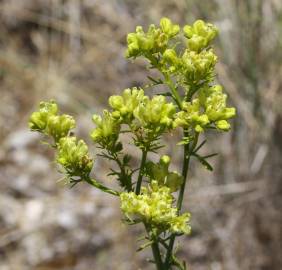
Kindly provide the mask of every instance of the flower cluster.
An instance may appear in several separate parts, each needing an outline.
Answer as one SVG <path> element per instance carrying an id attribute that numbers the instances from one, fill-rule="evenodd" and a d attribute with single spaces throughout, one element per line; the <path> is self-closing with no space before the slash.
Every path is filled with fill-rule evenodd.
<path id="1" fill-rule="evenodd" d="M 76 137 L 72 137 L 68 136 L 70 137 L 65 137 L 60 139 L 58 146 L 57 162 L 62 165 L 64 169 L 68 172 L 69 175 L 74 176 L 79 176 L 81 173 L 84 176 L 88 176 L 91 171 L 93 164 L 93 160 L 89 157 L 88 150 L 87 146 L 83 140 L 78 141 Z"/>
<path id="2" fill-rule="evenodd" d="M 89 157 L 88 150 L 87 146 L 83 140 L 77 141 L 77 138 L 69 135 L 71 129 L 75 128 L 75 123 L 74 118 L 66 114 L 58 115 L 58 107 L 55 101 L 51 101 L 45 102 L 41 102 L 38 111 L 32 113 L 29 122 L 29 126 L 32 131 L 37 131 L 44 134 L 52 137 L 55 142 L 54 147 L 58 149 L 57 157 L 56 161 L 63 167 L 68 177 L 77 176 L 87 176 L 89 175 L 93 165 L 93 160 Z"/>
<path id="3" fill-rule="evenodd" d="M 219 130 L 223 131 L 227 131 L 230 129 L 230 125 L 227 120 L 235 116 L 236 112 L 235 108 L 226 106 L 226 100 L 227 96 L 223 92 L 221 85 L 215 85 L 210 87 L 206 85 L 204 88 L 200 89 L 198 98 L 193 99 L 192 102 L 183 102 L 183 110 L 177 113 L 176 118 L 174 124 L 177 126 L 181 126 L 187 129 L 193 128 L 197 132 L 202 132 L 205 128 L 215 126 Z"/>
<path id="4" fill-rule="evenodd" d="M 212 129 L 227 132 L 230 128 L 229 119 L 236 115 L 235 108 L 227 106 L 227 96 L 220 85 L 214 85 L 215 69 L 217 57 L 210 46 L 218 31 L 214 25 L 198 20 L 192 25 L 185 25 L 183 29 L 166 18 L 162 18 L 159 26 L 151 25 L 146 33 L 141 26 L 136 27 L 136 32 L 128 34 L 127 39 L 128 46 L 126 56 L 133 59 L 142 57 L 148 60 L 151 68 L 158 69 L 160 78 L 147 77 L 153 82 L 147 88 L 159 85 L 165 88 L 165 92 L 152 96 L 145 95 L 144 90 L 136 87 L 125 89 L 121 95 L 114 95 L 109 98 L 110 110 L 104 110 L 102 115 L 94 114 L 92 119 L 95 125 L 90 135 L 93 141 L 101 150 L 97 156 L 107 159 L 114 166 L 110 167 L 108 175 L 114 178 L 119 182 L 121 191 L 117 191 L 105 186 L 99 181 L 90 177 L 93 161 L 89 154 L 88 147 L 83 140 L 79 140 L 70 132 L 75 126 L 75 121 L 71 116 L 64 114 L 58 114 L 58 105 L 53 101 L 40 103 L 39 110 L 31 114 L 29 125 L 30 129 L 51 136 L 54 140 L 53 148 L 57 149 L 56 162 L 62 167 L 67 179 L 73 184 L 84 181 L 104 192 L 120 197 L 122 211 L 130 224 L 144 223 L 148 235 L 144 238 L 149 241 L 140 247 L 151 245 L 157 269 L 171 269 L 175 266 L 179 269 L 186 269 L 185 264 L 180 262 L 176 257 L 174 243 L 176 236 L 183 234 L 189 234 L 191 229 L 189 223 L 190 217 L 189 213 L 180 214 L 184 197 L 185 186 L 190 159 L 195 158 L 208 169 L 213 170 L 207 159 L 215 155 L 200 155 L 201 149 L 205 141 L 198 145 L 199 133 Z M 166 155 L 160 157 L 158 162 L 151 162 L 149 152 L 156 152 L 162 146 L 161 139 L 163 134 L 176 128 L 181 128 L 184 135 L 179 145 L 184 144 L 183 151 L 182 175 L 175 171 L 169 171 L 170 157 Z M 142 153 L 140 164 L 136 165 L 125 151 L 122 141 L 126 136 L 120 136 L 123 132 L 130 135 L 136 147 L 140 149 Z"/>
<path id="5" fill-rule="evenodd" d="M 133 192 L 125 193 L 121 193 L 120 197 L 121 201 L 121 208 L 125 215 L 130 219 L 140 219 L 147 224 L 148 224 L 158 231 L 158 233 L 168 230 L 174 233 L 181 233 L 190 234 L 190 227 L 188 223 L 191 214 L 187 213 L 180 215 L 177 214 L 177 208 L 173 207 L 173 198 L 171 192 L 169 188 L 164 186 L 159 186 L 156 181 L 152 181 L 148 188 L 143 187 L 140 195 L 137 195 Z"/>
<path id="6" fill-rule="evenodd" d="M 112 113 L 107 110 L 103 110 L 103 117 L 99 116 L 101 115 L 94 114 L 92 118 L 93 122 L 96 124 L 96 128 L 92 131 L 91 136 L 92 140 L 96 143 L 100 144 L 103 148 L 108 149 L 113 148 L 116 143 L 117 142 L 120 130 L 120 124 L 119 120 L 114 117 L 113 117 Z"/>
<path id="7" fill-rule="evenodd" d="M 135 109 L 134 114 L 136 118 L 139 122 L 141 126 L 147 129 L 153 130 L 158 133 L 168 129 L 172 128 L 173 123 L 173 119 L 175 112 L 175 105 L 172 103 L 167 103 L 166 99 L 163 95 L 154 96 L 152 99 L 146 96 L 141 104 Z"/>
<path id="8" fill-rule="evenodd" d="M 160 95 L 150 98 L 144 94 L 144 90 L 142 89 L 132 88 L 134 89 L 125 89 L 121 96 L 117 95 L 111 96 L 109 99 L 109 103 L 112 108 L 112 112 L 105 110 L 103 117 L 96 115 L 93 116 L 93 121 L 97 126 L 91 134 L 91 136 L 94 142 L 98 143 L 107 149 L 113 146 L 117 141 L 121 126 L 121 124 L 127 124 L 132 132 L 136 135 L 141 129 L 144 134 L 139 138 L 147 139 L 147 137 L 153 135 L 154 138 L 173 127 L 174 117 L 176 111 L 175 104 L 167 102 L 164 96 Z"/>
<path id="9" fill-rule="evenodd" d="M 218 30 L 213 24 L 207 23 L 201 20 L 198 20 L 194 22 L 193 26 L 187 25 L 183 28 L 184 34 L 187 39 L 188 39 L 187 44 L 190 50 L 198 52 L 204 48 L 206 48 L 215 37 L 217 35 L 218 31 Z"/>
<path id="10" fill-rule="evenodd" d="M 169 191 L 174 192 L 178 190 L 183 182 L 183 178 L 178 172 L 174 171 L 173 172 L 169 171 L 170 157 L 166 155 L 165 155 L 160 158 L 160 159 L 158 163 L 156 164 L 152 162 L 147 162 L 146 166 L 146 170 L 145 172 L 151 181 L 157 181 L 158 185 L 161 186 L 166 186 L 171 190 Z"/>
<path id="11" fill-rule="evenodd" d="M 131 89 L 129 88 L 124 90 L 122 94 L 123 95 L 114 95 L 109 98 L 109 104 L 113 109 L 113 116 L 118 119 L 120 119 L 122 123 L 129 124 L 131 123 L 134 117 L 134 112 L 135 110 L 144 99 L 144 91 L 135 87 Z"/>
<path id="12" fill-rule="evenodd" d="M 185 82 L 187 84 L 196 84 L 203 81 L 203 80 L 208 81 L 209 81 L 213 78 L 214 68 L 217 61 L 217 56 L 213 53 L 211 49 L 209 50 L 198 53 L 194 51 L 186 50 L 182 57 L 182 64 L 181 71 L 184 76 Z"/>
<path id="13" fill-rule="evenodd" d="M 48 102 L 41 102 L 39 107 L 39 111 L 33 112 L 30 118 L 29 122 L 29 126 L 32 131 L 37 131 L 42 133 L 46 135 L 52 136 L 55 142 L 58 143 L 61 138 L 67 136 L 70 130 L 75 127 L 75 123 L 74 118 L 66 114 L 58 115 L 58 108 L 57 104 L 53 101 Z"/>
<path id="14" fill-rule="evenodd" d="M 152 24 L 150 25 L 147 33 L 146 34 L 141 26 L 136 26 L 136 33 L 129 33 L 127 37 L 128 47 L 126 54 L 126 57 L 130 58 L 131 57 L 135 58 L 141 55 L 145 55 L 149 56 L 159 52 L 163 52 L 166 48 L 169 40 L 178 34 L 180 30 L 179 25 L 175 25 L 167 18 L 162 18 L 160 22 L 160 28 L 158 28 Z"/>

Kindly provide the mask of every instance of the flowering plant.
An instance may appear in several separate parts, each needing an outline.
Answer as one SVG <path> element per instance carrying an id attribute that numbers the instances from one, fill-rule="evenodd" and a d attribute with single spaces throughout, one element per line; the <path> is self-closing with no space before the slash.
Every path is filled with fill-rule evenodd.
<path id="1" fill-rule="evenodd" d="M 150 68 L 158 70 L 161 77 L 157 78 L 148 77 L 151 83 L 146 89 L 158 85 L 164 85 L 167 91 L 150 97 L 140 88 L 125 89 L 121 95 L 114 95 L 109 98 L 110 110 L 104 110 L 102 115 L 93 115 L 94 128 L 90 135 L 93 141 L 101 150 L 98 156 L 117 164 L 117 169 L 110 168 L 109 175 L 114 176 L 120 185 L 120 190 L 114 190 L 106 186 L 102 182 L 91 176 L 91 172 L 94 162 L 88 151 L 88 147 L 84 141 L 76 138 L 71 130 L 75 127 L 75 121 L 71 116 L 59 113 L 56 101 L 41 102 L 38 111 L 32 113 L 29 123 L 30 130 L 45 134 L 53 139 L 51 146 L 57 150 L 56 162 L 60 165 L 67 181 L 72 186 L 80 182 L 86 182 L 102 191 L 119 197 L 125 222 L 132 224 L 143 223 L 146 231 L 145 242 L 138 250 L 151 246 L 154 259 L 152 261 L 158 270 L 165 269 L 186 269 L 186 263 L 177 258 L 174 246 L 176 237 L 190 233 L 190 214 L 182 211 L 182 206 L 190 159 L 195 158 L 208 169 L 213 170 L 207 159 L 214 155 L 202 156 L 199 151 L 206 141 L 198 144 L 199 135 L 207 130 L 226 131 L 230 129 L 229 119 L 235 116 L 235 108 L 226 106 L 227 95 L 223 91 L 222 87 L 213 83 L 215 78 L 215 66 L 217 59 L 210 44 L 218 32 L 217 28 L 213 25 L 200 20 L 196 21 L 192 26 L 186 24 L 181 31 L 179 25 L 174 24 L 167 18 L 162 18 L 159 27 L 151 25 L 146 33 L 141 26 L 136 27 L 136 32 L 128 34 L 127 39 L 128 47 L 126 53 L 126 57 L 134 60 L 139 57 L 145 58 L 148 62 Z M 184 133 L 178 145 L 183 148 L 183 156 L 182 173 L 169 170 L 170 157 L 166 155 L 160 157 L 158 163 L 148 160 L 148 153 L 153 152 L 157 153 L 159 148 L 163 147 L 160 140 L 165 133 L 171 133 L 176 129 L 181 129 Z M 133 143 L 141 152 L 140 165 L 135 169 L 131 163 L 131 156 L 124 151 L 120 133 L 131 133 Z"/>

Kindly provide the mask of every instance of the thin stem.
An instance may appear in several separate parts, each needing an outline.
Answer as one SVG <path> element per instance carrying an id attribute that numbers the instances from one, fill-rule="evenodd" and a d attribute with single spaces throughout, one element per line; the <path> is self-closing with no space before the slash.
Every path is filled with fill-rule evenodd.
<path id="1" fill-rule="evenodd" d="M 96 180 L 89 177 L 83 178 L 84 182 L 85 181 L 89 184 L 105 192 L 115 196 L 119 196 L 120 193 L 117 191 L 111 189 L 105 186 Z"/>
<path id="2" fill-rule="evenodd" d="M 172 93 L 172 96 L 176 103 L 180 110 L 181 108 L 182 110 L 182 100 L 178 92 L 176 87 L 175 87 L 174 83 L 171 79 L 170 76 L 162 71 L 160 64 L 158 59 L 150 55 L 145 56 L 149 59 L 152 65 L 153 66 L 160 71 L 160 73 L 164 76 L 165 82 L 170 89 Z"/>
<path id="3" fill-rule="evenodd" d="M 164 270 L 162 260 L 160 253 L 159 247 L 157 242 L 153 242 L 151 246 L 154 258 L 157 268 L 157 270 Z"/>
<path id="4" fill-rule="evenodd" d="M 183 183 L 180 190 L 178 199 L 177 203 L 177 207 L 179 213 L 182 207 L 183 200 L 185 189 L 186 184 L 187 180 L 187 177 L 189 166 L 190 157 L 197 144 L 199 135 L 199 133 L 196 133 L 192 144 L 190 150 L 189 148 L 189 144 L 184 145 L 184 154 L 183 159 L 184 161 L 182 173 L 183 179 Z M 187 136 L 188 136 L 187 131 L 184 131 L 184 137 Z"/>
<path id="5" fill-rule="evenodd" d="M 183 166 L 182 170 L 183 182 L 182 186 L 181 186 L 177 202 L 177 207 L 178 213 L 179 213 L 182 207 L 185 188 L 187 180 L 187 176 L 189 167 L 190 157 L 197 144 L 199 135 L 200 134 L 196 132 L 195 137 L 190 149 L 189 144 L 185 144 L 184 146 L 183 157 Z M 165 262 L 165 269 L 169 269 L 168 267 L 170 266 L 170 262 L 172 255 L 173 248 L 176 237 L 174 233 L 171 237 L 167 251 Z M 188 136 L 187 131 L 184 131 L 184 137 Z"/>
<path id="6" fill-rule="evenodd" d="M 146 150 L 142 150 L 142 156 L 140 168 L 136 186 L 136 190 L 135 192 L 137 195 L 140 194 L 141 187 L 143 175 L 143 173 L 146 161 L 148 151 L 145 149 Z M 159 248 L 158 243 L 154 241 L 151 245 L 152 251 L 157 268 L 157 270 L 163 270 L 163 266 L 162 259 L 161 257 Z M 146 230 L 149 234 L 149 230 L 148 226 L 144 223 Z"/>
<path id="7" fill-rule="evenodd" d="M 150 239 L 154 240 L 153 241 L 153 244 L 152 242 L 151 247 L 155 263 L 156 263 L 157 269 L 158 270 L 164 270 L 163 268 L 163 264 L 162 259 L 160 254 L 160 250 L 158 244 L 157 239 L 154 237 L 151 238 L 150 233 L 150 229 L 149 225 L 144 222 L 144 225 L 146 230 L 148 234 Z"/>
<path id="8" fill-rule="evenodd" d="M 142 156 L 141 163 L 139 171 L 139 173 L 137 181 L 135 193 L 138 194 L 136 195 L 140 194 L 141 186 L 142 183 L 143 173 L 146 161 L 147 155 L 147 150 L 142 150 Z"/>

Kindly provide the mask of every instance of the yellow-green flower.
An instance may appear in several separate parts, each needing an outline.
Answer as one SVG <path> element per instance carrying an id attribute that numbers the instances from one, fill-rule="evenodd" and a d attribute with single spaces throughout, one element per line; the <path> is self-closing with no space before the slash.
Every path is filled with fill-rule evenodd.
<path id="1" fill-rule="evenodd" d="M 56 115 L 58 111 L 58 107 L 55 101 L 50 100 L 52 101 L 46 102 L 40 102 L 39 109 L 39 111 L 33 112 L 30 117 L 29 122 L 29 128 L 33 131 L 35 131 L 44 132 L 47 125 L 48 119 L 51 115 Z"/>
<path id="2" fill-rule="evenodd" d="M 62 138 L 68 135 L 70 130 L 74 128 L 75 126 L 75 121 L 72 116 L 71 116 L 64 114 L 62 115 L 53 115 L 49 116 L 46 129 L 46 133 L 54 138 L 55 141 L 57 142 Z"/>
<path id="3" fill-rule="evenodd" d="M 184 26 L 183 30 L 185 35 L 188 39 L 188 46 L 190 50 L 198 52 L 204 48 L 206 48 L 209 44 L 214 38 L 217 35 L 218 31 L 217 27 L 210 23 L 205 23 L 205 22 L 201 20 L 196 20 L 198 21 L 194 22 L 193 26 L 188 25 Z"/>
<path id="4" fill-rule="evenodd" d="M 187 84 L 197 84 L 197 83 L 202 81 L 203 80 L 208 81 L 212 79 L 213 78 L 214 68 L 217 61 L 217 56 L 211 51 L 213 50 L 203 51 L 199 53 L 192 51 L 186 50 L 182 57 L 182 71 L 185 78 Z"/>
<path id="5" fill-rule="evenodd" d="M 183 110 L 177 113 L 176 118 L 174 124 L 177 126 L 181 126 L 185 128 L 194 128 L 196 132 L 200 132 L 204 131 L 204 129 L 209 122 L 209 118 L 206 114 L 201 112 L 201 108 L 199 99 L 193 99 L 193 101 L 191 102 L 184 102 L 183 105 Z"/>
<path id="6" fill-rule="evenodd" d="M 57 162 L 63 166 L 68 173 L 75 176 L 85 175 L 88 176 L 93 166 L 93 160 L 89 157 L 88 150 L 87 146 L 83 140 L 78 141 L 76 137 L 65 137 L 60 139 L 58 146 Z"/>
<path id="7" fill-rule="evenodd" d="M 61 138 L 67 136 L 71 129 L 75 128 L 75 120 L 70 116 L 65 114 L 61 115 L 58 115 L 58 108 L 57 104 L 53 101 L 47 102 L 41 102 L 39 107 L 39 111 L 32 113 L 29 122 L 29 126 L 32 131 L 38 131 L 53 137 L 57 144 Z"/>
<path id="8" fill-rule="evenodd" d="M 168 230 L 174 233 L 182 233 L 189 234 L 191 229 L 188 223 L 190 219 L 190 215 L 191 214 L 187 213 L 180 215 L 177 214 L 177 208 L 173 207 L 173 198 L 171 192 L 169 188 L 164 186 L 158 186 L 157 181 L 152 181 L 151 185 L 147 188 L 143 187 L 140 195 L 137 195 L 133 192 L 124 192 L 120 194 L 121 204 L 121 208 L 125 215 L 132 219 L 140 219 L 146 223 L 157 229 L 159 233 Z"/>
<path id="9" fill-rule="evenodd" d="M 121 118 L 121 121 L 125 123 L 130 123 L 130 121 L 132 121 L 134 111 L 144 99 L 144 91 L 145 90 L 134 87 L 135 88 L 129 89 L 129 88 L 124 90 L 122 95 L 114 95 L 109 98 L 109 103 L 110 105 L 113 109 L 112 115 L 117 119 Z"/>
<path id="10" fill-rule="evenodd" d="M 96 143 L 98 143 L 107 148 L 111 147 L 114 145 L 118 138 L 120 130 L 120 124 L 119 120 L 114 117 L 113 116 L 109 111 L 105 110 L 103 112 L 103 118 L 99 115 L 94 114 L 92 118 L 93 122 L 96 124 L 96 128 L 92 131 L 91 136 L 92 140 Z"/>
<path id="11" fill-rule="evenodd" d="M 175 105 L 172 103 L 167 103 L 165 97 L 161 95 L 157 96 L 154 96 L 151 100 L 147 95 L 144 99 L 134 111 L 134 116 L 139 122 L 141 126 L 147 129 L 155 130 L 156 132 L 160 132 L 172 128 L 173 124 L 173 119 L 175 112 Z"/>
<path id="12" fill-rule="evenodd" d="M 126 53 L 126 57 L 130 58 L 131 57 L 135 58 L 142 55 L 149 58 L 154 54 L 158 53 L 162 53 L 167 47 L 169 40 L 178 34 L 180 29 L 178 25 L 173 24 L 168 18 L 162 18 L 160 22 L 160 29 L 153 24 L 150 25 L 148 31 L 144 32 L 143 28 L 141 26 L 137 26 L 135 32 L 127 34 L 127 41 L 128 47 Z"/>

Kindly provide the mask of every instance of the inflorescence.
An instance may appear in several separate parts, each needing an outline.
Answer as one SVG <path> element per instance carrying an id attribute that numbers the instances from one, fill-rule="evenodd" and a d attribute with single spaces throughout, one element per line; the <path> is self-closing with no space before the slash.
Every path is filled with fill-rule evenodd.
<path id="1" fill-rule="evenodd" d="M 181 199 L 176 206 L 177 192 L 185 187 L 185 177 L 176 171 L 169 171 L 170 157 L 166 155 L 160 157 L 158 163 L 148 160 L 147 153 L 152 152 L 156 153 L 162 145 L 160 140 L 163 134 L 179 129 L 184 130 L 184 135 L 179 145 L 183 143 L 189 157 L 185 156 L 185 162 L 189 162 L 190 156 L 195 156 L 204 164 L 210 167 L 205 158 L 199 155 L 197 144 L 199 134 L 209 130 L 226 131 L 230 129 L 229 120 L 234 117 L 236 113 L 235 108 L 226 106 L 227 96 L 224 92 L 222 86 L 214 83 L 217 58 L 210 44 L 218 33 L 218 29 L 212 24 L 199 20 L 192 25 L 185 25 L 182 30 L 179 25 L 173 23 L 167 18 L 162 18 L 159 26 L 150 25 L 147 32 L 140 26 L 136 26 L 136 31 L 128 34 L 126 57 L 133 60 L 140 57 L 145 58 L 149 64 L 149 69 L 155 69 L 160 73 L 160 78 L 149 78 L 151 82 L 150 86 L 165 85 L 167 92 L 151 96 L 145 94 L 144 89 L 135 87 L 131 89 L 125 89 L 121 95 L 114 95 L 109 98 L 110 109 L 103 111 L 102 115 L 94 114 L 92 118 L 95 126 L 90 135 L 91 139 L 101 150 L 99 156 L 117 164 L 108 175 L 115 176 L 123 190 L 118 192 L 106 187 L 90 177 L 94 159 L 90 157 L 87 144 L 82 140 L 76 138 L 71 130 L 75 128 L 75 122 L 72 116 L 58 113 L 58 105 L 53 101 L 41 102 L 38 111 L 32 113 L 29 123 L 30 129 L 41 133 L 54 139 L 51 144 L 57 151 L 56 161 L 61 167 L 68 182 L 75 184 L 81 181 L 85 181 L 106 192 L 119 196 L 121 203 L 121 208 L 128 222 L 132 224 L 143 222 L 155 242 L 162 241 L 160 235 L 168 233 L 172 235 L 183 234 L 189 234 L 191 230 L 189 223 L 190 213 L 181 213 Z M 140 167 L 132 168 L 131 157 L 124 152 L 121 133 L 130 133 L 134 145 L 142 151 L 142 159 Z M 165 261 L 173 263 L 173 259 Z"/>

